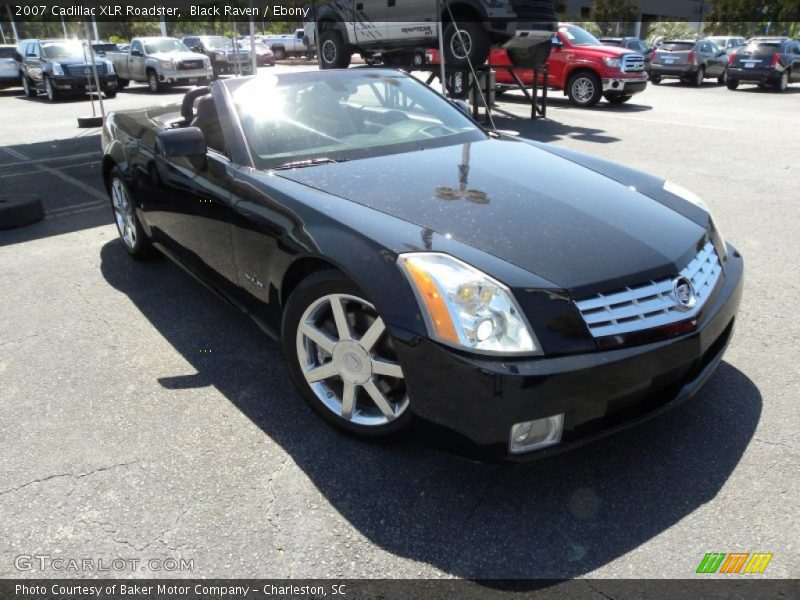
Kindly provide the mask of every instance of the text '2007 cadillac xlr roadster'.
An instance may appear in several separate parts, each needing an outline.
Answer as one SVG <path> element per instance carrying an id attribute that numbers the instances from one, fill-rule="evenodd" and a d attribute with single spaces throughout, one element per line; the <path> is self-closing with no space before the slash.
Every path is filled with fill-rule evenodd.
<path id="1" fill-rule="evenodd" d="M 743 259 L 722 237 L 702 200 L 672 183 L 600 159 L 482 129 L 452 103 L 412 77 L 393 70 L 360 68 L 239 78 L 188 91 L 181 105 L 109 114 L 103 132 L 103 174 L 124 248 L 137 259 L 159 251 L 175 260 L 281 340 L 290 374 L 305 400 L 330 424 L 363 437 L 387 437 L 411 425 L 412 418 L 452 431 L 487 458 L 519 458 L 553 452 L 635 423 L 693 396 L 717 366 L 730 339 L 742 289 Z"/>

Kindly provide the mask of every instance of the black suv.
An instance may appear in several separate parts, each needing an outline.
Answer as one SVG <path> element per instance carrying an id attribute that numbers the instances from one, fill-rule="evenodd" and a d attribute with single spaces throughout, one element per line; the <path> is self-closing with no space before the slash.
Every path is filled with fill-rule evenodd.
<path id="1" fill-rule="evenodd" d="M 65 40 L 48 40 L 28 39 L 21 42 L 19 46 L 22 59 L 22 83 L 27 97 L 35 97 L 39 91 L 44 91 L 49 101 L 54 102 L 64 95 L 93 91 L 95 86 L 94 75 L 88 53 L 80 42 Z M 101 90 L 108 99 L 116 96 L 118 84 L 117 79 L 112 63 L 104 58 L 96 57 L 95 62 Z"/>
<path id="2" fill-rule="evenodd" d="M 701 87 L 705 78 L 716 78 L 720 84 L 725 84 L 727 77 L 727 71 L 728 57 L 725 51 L 717 47 L 713 42 L 706 40 L 665 40 L 654 52 L 650 66 L 650 81 L 655 84 L 659 84 L 662 78 L 677 78 L 686 83 L 690 83 L 697 87 Z"/>
<path id="3" fill-rule="evenodd" d="M 763 89 L 770 87 L 779 91 L 784 91 L 791 82 L 800 82 L 800 41 L 792 40 L 788 38 L 752 38 L 746 45 L 739 48 L 729 57 L 728 78 L 728 89 L 735 90 L 741 82 L 748 82 L 757 83 Z"/>

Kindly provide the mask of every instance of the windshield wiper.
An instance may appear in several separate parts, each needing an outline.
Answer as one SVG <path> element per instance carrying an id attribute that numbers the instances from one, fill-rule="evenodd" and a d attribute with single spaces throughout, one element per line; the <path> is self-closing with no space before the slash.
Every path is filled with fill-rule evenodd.
<path id="1" fill-rule="evenodd" d="M 274 168 L 277 170 L 286 169 L 301 168 L 320 165 L 323 164 L 329 164 L 333 163 L 346 162 L 347 159 L 341 159 L 337 160 L 327 157 L 320 157 L 311 159 L 288 162 Z"/>

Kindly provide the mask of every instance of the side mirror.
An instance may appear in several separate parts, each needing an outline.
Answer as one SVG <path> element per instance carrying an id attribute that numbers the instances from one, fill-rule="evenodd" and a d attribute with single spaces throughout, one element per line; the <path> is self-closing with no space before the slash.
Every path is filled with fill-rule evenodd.
<path id="1" fill-rule="evenodd" d="M 169 158 L 180 157 L 201 161 L 198 166 L 204 168 L 206 163 L 207 146 L 205 138 L 201 129 L 197 127 L 186 127 L 177 129 L 170 129 L 159 132 L 156 137 L 156 145 L 155 150 L 156 154 Z"/>
<path id="2" fill-rule="evenodd" d="M 141 57 L 143 55 L 142 51 L 138 50 L 131 50 L 130 53 L 131 56 Z"/>
<path id="3" fill-rule="evenodd" d="M 561 49 L 563 45 L 560 39 L 556 36 L 554 36 L 551 40 L 551 48 L 556 50 L 560 50 Z"/>

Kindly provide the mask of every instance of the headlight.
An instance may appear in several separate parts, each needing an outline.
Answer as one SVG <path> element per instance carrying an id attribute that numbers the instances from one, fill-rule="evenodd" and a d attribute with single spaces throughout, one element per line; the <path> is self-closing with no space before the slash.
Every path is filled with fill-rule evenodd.
<path id="1" fill-rule="evenodd" d="M 621 59 L 619 58 L 604 57 L 603 60 L 607 67 L 616 69 L 620 68 L 621 63 Z"/>
<path id="2" fill-rule="evenodd" d="M 57 63 L 53 63 L 52 68 L 52 73 L 55 75 L 59 76 L 63 76 L 64 72 L 61 64 Z"/>
<path id="3" fill-rule="evenodd" d="M 164 69 L 170 70 L 174 68 L 174 64 L 173 60 L 159 60 L 159 66 Z"/>
<path id="4" fill-rule="evenodd" d="M 104 63 L 106 67 L 108 75 L 109 74 L 113 74 L 115 73 L 114 66 L 112 62 L 108 60 L 107 59 Z"/>
<path id="5" fill-rule="evenodd" d="M 440 342 L 462 349 L 488 354 L 541 354 L 541 350 L 523 314 L 508 288 L 495 279 L 451 256 L 439 253 L 409 253 L 398 256 L 398 263 L 412 285 L 423 313 L 429 335 Z"/>
<path id="6" fill-rule="evenodd" d="M 664 190 L 689 202 L 697 206 L 706 212 L 710 214 L 710 208 L 701 198 L 692 192 L 670 181 L 665 181 L 663 185 Z"/>

